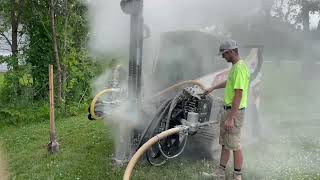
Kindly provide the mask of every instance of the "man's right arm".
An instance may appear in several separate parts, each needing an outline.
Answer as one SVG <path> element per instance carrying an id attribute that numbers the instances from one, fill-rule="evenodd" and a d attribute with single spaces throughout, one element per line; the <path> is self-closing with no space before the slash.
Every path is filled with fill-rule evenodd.
<path id="1" fill-rule="evenodd" d="M 218 84 L 207 89 L 206 88 L 206 92 L 207 94 L 212 92 L 213 91 L 217 89 L 221 89 L 226 87 L 226 82 L 228 81 L 224 81 L 224 82 Z"/>

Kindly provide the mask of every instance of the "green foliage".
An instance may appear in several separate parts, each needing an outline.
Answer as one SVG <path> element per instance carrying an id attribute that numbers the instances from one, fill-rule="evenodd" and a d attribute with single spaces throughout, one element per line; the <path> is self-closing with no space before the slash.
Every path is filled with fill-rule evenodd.
<path id="1" fill-rule="evenodd" d="M 17 102 L 20 103 L 24 102 L 28 102 L 32 100 L 32 96 L 29 95 L 33 93 L 33 91 L 32 87 L 33 83 L 30 74 L 31 67 L 26 65 L 27 66 L 22 66 L 15 70 L 11 70 L 3 74 L 3 79 L 0 97 L 0 101 L 8 103 L 13 103 Z M 13 83 L 13 82 L 17 82 L 18 83 Z"/>
<path id="2" fill-rule="evenodd" d="M 90 58 L 86 56 L 85 52 L 77 52 L 73 49 L 68 55 L 65 60 L 65 65 L 68 70 L 68 82 L 66 87 L 66 91 L 68 100 L 74 99 L 75 100 L 80 100 L 81 96 L 85 95 L 85 97 L 89 97 L 91 92 L 90 82 L 96 75 L 97 74 L 96 69 L 98 68 L 99 64 L 93 62 Z"/>
<path id="3" fill-rule="evenodd" d="M 0 73 L 0 93 L 1 95 L 1 91 L 4 87 L 4 73 Z"/>
<path id="4" fill-rule="evenodd" d="M 0 0 L 0 13 L 1 17 L 0 26 L 0 32 L 7 32 L 5 31 L 9 30 L 10 26 L 10 22 L 11 18 L 10 20 L 11 15 L 10 13 L 12 8 L 11 3 L 9 0 Z"/>
<path id="5" fill-rule="evenodd" d="M 42 99 L 47 98 L 47 91 L 45 91 L 48 84 L 48 65 L 53 62 L 52 58 L 53 56 L 52 50 L 52 46 L 50 28 L 50 21 L 48 17 L 47 12 L 48 6 L 46 1 L 30 1 L 29 5 L 33 11 L 30 11 L 28 15 L 26 27 L 27 27 L 27 32 L 28 36 L 29 46 L 25 53 L 26 53 L 26 61 L 31 67 L 31 75 L 33 79 L 33 87 L 36 92 L 34 95 L 36 99 Z"/>
<path id="6" fill-rule="evenodd" d="M 29 104 L 29 106 L 26 106 L 26 104 L 17 105 L 13 106 L 9 104 L 2 104 L 0 107 L 0 117 L 2 117 L 0 121 L 0 126 L 7 125 L 11 125 L 20 126 L 24 124 L 26 124 L 38 122 L 44 122 L 48 121 L 49 117 L 49 105 L 46 103 L 38 103 L 36 104 Z"/>
<path id="7" fill-rule="evenodd" d="M 7 62 L 9 66 L 19 60 L 19 67 L 10 69 L 3 77 L 1 96 L 0 97 L 1 101 L 9 104 L 15 109 L 15 105 L 23 105 L 27 106 L 30 103 L 38 104 L 39 102 L 48 101 L 48 65 L 53 64 L 55 68 L 55 79 L 57 79 L 57 71 L 55 62 L 53 61 L 52 38 L 51 20 L 49 14 L 49 1 L 25 1 L 24 5 L 25 9 L 20 15 L 22 30 L 27 42 L 26 46 L 21 47 L 22 50 L 18 57 L 5 57 L 1 56 L 0 62 Z M 55 2 L 56 22 L 56 27 L 58 43 L 58 48 L 62 69 L 66 76 L 63 86 L 63 90 L 65 106 L 58 105 L 58 111 L 74 114 L 82 108 L 82 104 L 87 103 L 91 93 L 90 81 L 99 73 L 103 71 L 101 64 L 89 57 L 87 51 L 85 50 L 88 37 L 88 30 L 87 7 L 82 0 L 70 0 L 68 1 L 58 0 Z M 13 2 L 11 1 L 1 0 L 0 11 L 0 15 L 5 19 L 0 26 L 1 32 L 10 30 L 10 20 Z M 7 108 L 2 112 L 10 119 L 14 119 L 13 116 L 22 121 L 28 121 L 19 114 L 20 110 L 14 110 Z M 55 87 L 57 87 L 57 80 L 55 80 Z M 58 89 L 55 89 L 56 94 Z"/>

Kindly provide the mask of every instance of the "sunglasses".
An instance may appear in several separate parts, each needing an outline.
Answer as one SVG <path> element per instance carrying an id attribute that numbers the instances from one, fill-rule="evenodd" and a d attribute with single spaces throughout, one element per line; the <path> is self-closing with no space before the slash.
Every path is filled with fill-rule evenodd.
<path id="1" fill-rule="evenodd" d="M 225 54 L 231 51 L 229 50 L 222 49 L 219 51 L 223 54 L 221 54 L 222 56 L 223 58 Z"/>

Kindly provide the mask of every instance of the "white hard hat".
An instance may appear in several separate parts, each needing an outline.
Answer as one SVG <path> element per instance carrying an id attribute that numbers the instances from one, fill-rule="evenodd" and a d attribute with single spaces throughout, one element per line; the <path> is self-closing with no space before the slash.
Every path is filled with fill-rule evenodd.
<path id="1" fill-rule="evenodd" d="M 219 52 L 218 55 L 221 55 L 226 52 L 230 50 L 239 48 L 239 44 L 235 41 L 230 39 L 231 40 L 227 40 L 221 43 L 219 48 Z"/>

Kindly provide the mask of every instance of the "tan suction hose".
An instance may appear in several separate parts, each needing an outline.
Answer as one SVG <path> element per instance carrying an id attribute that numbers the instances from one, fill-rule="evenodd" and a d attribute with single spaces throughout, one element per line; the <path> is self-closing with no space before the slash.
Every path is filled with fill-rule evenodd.
<path id="1" fill-rule="evenodd" d="M 128 164 L 124 174 L 123 180 L 130 180 L 131 175 L 134 167 L 142 155 L 152 146 L 156 143 L 165 138 L 169 136 L 188 129 L 187 128 L 186 126 L 178 126 L 180 127 L 176 127 L 163 132 L 155 136 L 149 140 L 143 145 L 141 146 L 131 159 Z"/>
<path id="2" fill-rule="evenodd" d="M 116 90 L 112 89 L 113 88 L 107 88 L 109 89 L 105 89 L 97 94 L 93 99 L 90 105 L 90 113 L 92 118 L 97 120 L 101 118 L 96 115 L 94 109 L 95 111 L 95 105 L 100 96 L 104 95 L 102 94 L 110 93 Z M 112 69 L 112 80 L 118 80 L 119 78 L 119 70 L 121 66 L 121 64 L 117 65 Z"/>
<path id="3" fill-rule="evenodd" d="M 194 85 L 198 85 L 201 89 L 205 90 L 205 86 L 199 82 L 195 80 L 187 80 L 189 81 L 185 81 L 181 82 L 169 87 L 166 89 L 156 94 L 155 96 L 159 96 L 167 92 L 175 89 L 183 85 L 187 84 Z"/>
<path id="4" fill-rule="evenodd" d="M 96 102 L 100 96 L 101 96 L 106 93 L 110 93 L 114 91 L 113 89 L 106 89 L 102 91 L 97 94 L 93 99 L 90 106 L 90 113 L 93 119 L 97 119 L 96 120 L 100 118 L 95 114 L 95 110 L 94 112 Z"/>

